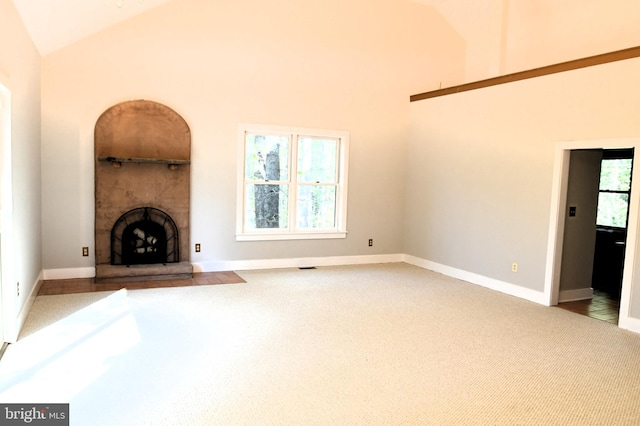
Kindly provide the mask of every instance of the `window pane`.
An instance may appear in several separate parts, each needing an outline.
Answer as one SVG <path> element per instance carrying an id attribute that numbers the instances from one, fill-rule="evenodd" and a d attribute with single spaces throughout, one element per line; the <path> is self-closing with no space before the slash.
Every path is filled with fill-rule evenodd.
<path id="1" fill-rule="evenodd" d="M 628 204 L 628 194 L 610 193 L 600 193 L 598 198 L 597 217 L 596 223 L 601 226 L 626 227 Z"/>
<path id="2" fill-rule="evenodd" d="M 297 166 L 299 182 L 336 183 L 337 169 L 337 157 L 338 141 L 333 139 L 306 137 L 301 137 L 298 142 L 298 162 Z"/>
<path id="3" fill-rule="evenodd" d="M 600 190 L 630 191 L 632 159 L 603 159 L 601 165 L 600 186 Z"/>
<path id="4" fill-rule="evenodd" d="M 249 229 L 276 228 L 288 228 L 288 185 L 251 184 L 246 185 L 245 215 L 245 226 Z"/>
<path id="5" fill-rule="evenodd" d="M 288 164 L 289 138 L 285 136 L 266 135 L 258 134 L 246 133 L 245 138 L 245 163 L 246 179 L 253 180 L 288 181 Z"/>
<path id="6" fill-rule="evenodd" d="M 335 220 L 336 214 L 336 187 L 332 185 L 301 185 L 299 188 L 297 204 L 297 226 L 300 228 L 328 229 L 335 228 L 336 224 Z"/>

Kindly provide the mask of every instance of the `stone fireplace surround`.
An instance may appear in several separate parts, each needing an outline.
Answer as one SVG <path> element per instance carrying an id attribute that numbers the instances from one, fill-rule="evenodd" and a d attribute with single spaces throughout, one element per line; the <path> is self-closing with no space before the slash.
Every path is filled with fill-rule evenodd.
<path id="1" fill-rule="evenodd" d="M 170 108 L 155 102 L 143 100 L 121 102 L 107 110 L 97 119 L 94 136 L 95 156 L 95 248 L 96 282 L 111 282 L 137 280 L 191 278 L 193 270 L 189 257 L 190 151 L 191 138 L 189 127 L 183 118 Z M 122 215 L 132 210 L 146 207 L 162 211 L 175 222 L 179 239 L 177 246 L 179 257 L 161 263 L 126 265 L 114 265 L 112 261 L 112 229 Z"/>

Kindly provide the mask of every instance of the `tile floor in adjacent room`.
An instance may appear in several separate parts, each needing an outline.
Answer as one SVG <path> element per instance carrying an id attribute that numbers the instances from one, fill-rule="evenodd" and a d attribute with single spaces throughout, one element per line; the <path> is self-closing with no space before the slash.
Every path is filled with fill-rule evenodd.
<path id="1" fill-rule="evenodd" d="M 619 299 L 615 298 L 604 292 L 595 290 L 594 291 L 592 299 L 560 303 L 559 302 L 558 307 L 573 312 L 611 323 L 617 325 L 619 317 Z"/>
<path id="2" fill-rule="evenodd" d="M 118 290 L 123 288 L 134 289 L 204 285 L 242 283 L 246 282 L 235 273 L 230 271 L 223 271 L 221 272 L 214 272 L 194 273 L 191 279 L 154 280 L 111 283 L 95 283 L 93 278 L 70 279 L 54 280 L 44 280 L 40 289 L 38 295 L 47 295 L 77 293 L 100 291 L 109 291 Z"/>

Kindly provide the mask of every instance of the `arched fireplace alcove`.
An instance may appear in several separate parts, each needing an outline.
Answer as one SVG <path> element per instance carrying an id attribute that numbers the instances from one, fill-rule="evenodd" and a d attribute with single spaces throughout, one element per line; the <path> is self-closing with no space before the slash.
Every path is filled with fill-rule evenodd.
<path id="1" fill-rule="evenodd" d="M 98 118 L 95 128 L 95 238 L 96 282 L 106 282 L 114 278 L 118 281 L 135 278 L 144 279 L 161 279 L 191 276 L 193 269 L 189 261 L 190 155 L 191 136 L 189 127 L 184 119 L 172 109 L 159 103 L 145 100 L 134 100 L 120 103 L 109 108 Z"/>

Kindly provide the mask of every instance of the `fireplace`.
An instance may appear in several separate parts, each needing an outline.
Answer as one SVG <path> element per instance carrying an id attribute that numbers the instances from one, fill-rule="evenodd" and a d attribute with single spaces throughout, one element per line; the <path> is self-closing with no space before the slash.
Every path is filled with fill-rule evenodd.
<path id="1" fill-rule="evenodd" d="M 123 281 L 137 279 L 167 279 L 191 277 L 193 267 L 189 260 L 190 176 L 190 130 L 184 119 L 170 108 L 152 101 L 139 100 L 120 103 L 106 110 L 97 120 L 95 130 L 95 242 L 96 282 Z"/>
<path id="2" fill-rule="evenodd" d="M 142 207 L 126 212 L 117 220 L 111 232 L 111 265 L 118 265 L 161 264 L 179 262 L 179 236 L 176 224 L 166 212 L 150 207 Z"/>

